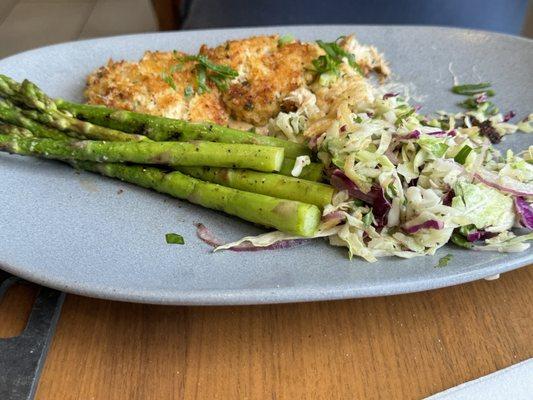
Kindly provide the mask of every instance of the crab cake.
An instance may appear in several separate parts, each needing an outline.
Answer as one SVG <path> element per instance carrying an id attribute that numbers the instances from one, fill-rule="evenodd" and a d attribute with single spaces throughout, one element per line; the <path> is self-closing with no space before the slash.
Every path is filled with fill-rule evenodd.
<path id="1" fill-rule="evenodd" d="M 316 44 L 295 42 L 279 45 L 279 36 L 261 36 L 238 40 L 231 40 L 217 47 L 209 48 L 204 45 L 199 52 L 205 55 L 215 63 L 227 65 L 236 70 L 240 75 L 230 83 L 228 90 L 222 93 L 222 99 L 233 118 L 259 126 L 265 125 L 270 119 L 278 114 L 284 98 L 292 91 L 311 82 L 313 75 L 309 70 L 312 61 L 320 54 L 320 50 Z"/>

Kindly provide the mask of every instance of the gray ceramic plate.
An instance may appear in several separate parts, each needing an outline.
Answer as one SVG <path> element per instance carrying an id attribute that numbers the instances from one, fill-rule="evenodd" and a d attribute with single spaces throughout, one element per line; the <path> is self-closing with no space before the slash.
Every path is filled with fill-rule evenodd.
<path id="1" fill-rule="evenodd" d="M 509 254 L 467 252 L 453 247 L 441 249 L 437 256 L 408 260 L 385 258 L 373 264 L 358 260 L 349 261 L 345 249 L 331 247 L 322 241 L 288 250 L 251 253 L 220 252 L 215 254 L 195 236 L 194 222 L 202 222 L 223 239 L 232 240 L 262 231 L 248 223 L 149 191 L 87 173 L 78 174 L 60 163 L 0 155 L 0 265 L 8 271 L 44 285 L 79 294 L 127 301 L 172 304 L 248 304 L 305 301 L 387 295 L 432 289 L 479 279 L 532 263 L 533 252 Z M 201 43 L 218 44 L 227 39 L 267 33 L 291 33 L 304 40 L 329 39 L 354 32 L 362 42 L 374 44 L 387 55 L 398 80 L 413 83 L 427 110 L 451 109 L 458 99 L 448 92 L 452 82 L 448 64 L 464 83 L 479 79 L 493 82 L 498 95 L 496 100 L 504 110 L 513 109 L 521 116 L 533 110 L 533 44 L 528 40 L 490 33 L 430 27 L 308 26 L 159 33 L 117 37 L 62 44 L 26 52 L 0 61 L 0 72 L 20 79 L 28 77 L 52 95 L 81 100 L 85 75 L 111 58 L 136 60 L 148 49 L 196 51 Z M 532 144 L 532 136 L 519 134 L 506 141 L 505 146 L 524 148 Z M 176 231 L 185 237 L 186 246 L 166 245 L 164 235 Z M 438 258 L 449 253 L 454 255 L 452 262 L 446 268 L 434 268 Z"/>

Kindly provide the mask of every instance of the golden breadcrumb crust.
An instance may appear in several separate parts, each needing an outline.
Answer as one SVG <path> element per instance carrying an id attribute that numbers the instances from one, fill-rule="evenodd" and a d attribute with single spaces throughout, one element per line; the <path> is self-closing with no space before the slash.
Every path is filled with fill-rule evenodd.
<path id="1" fill-rule="evenodd" d="M 228 90 L 222 94 L 223 101 L 233 118 L 259 126 L 266 124 L 268 120 L 278 114 L 284 98 L 292 91 L 310 82 L 313 78 L 313 74 L 309 72 L 311 61 L 320 55 L 320 49 L 312 43 L 293 42 L 280 46 L 278 36 L 261 36 L 238 40 L 232 40 L 214 48 L 202 47 L 200 53 L 204 54 L 215 63 L 228 65 L 240 73 L 230 85 Z"/>
<path id="2" fill-rule="evenodd" d="M 114 61 L 110 60 L 106 66 L 101 67 L 88 76 L 85 94 L 89 103 L 105 105 L 114 108 L 195 121 L 210 121 L 221 124 L 226 124 L 228 120 L 228 115 L 222 102 L 218 90 L 214 87 L 207 93 L 201 95 L 185 96 L 185 89 L 189 86 L 194 86 L 196 79 L 193 62 L 186 62 L 181 69 L 171 74 L 174 82 L 175 88 L 163 79 L 164 74 L 169 74 L 171 67 L 178 63 L 177 57 L 181 57 L 184 53 L 168 52 L 153 52 L 147 51 L 139 62 Z"/>
<path id="3" fill-rule="evenodd" d="M 368 89 L 365 78 L 360 76 L 350 67 L 343 65 L 343 75 L 329 87 L 323 87 L 315 80 L 316 74 L 312 72 L 312 61 L 325 53 L 316 43 L 304 43 L 297 41 L 280 45 L 278 35 L 268 36 L 260 36 L 228 41 L 217 47 L 202 46 L 200 52 L 216 64 L 229 66 L 238 72 L 238 76 L 230 82 L 226 91 L 221 92 L 208 80 L 210 91 L 202 94 L 185 95 L 186 87 L 197 88 L 195 62 L 191 61 L 185 63 L 179 68 L 172 69 L 185 54 L 178 52 L 146 52 L 139 62 L 111 61 L 88 76 L 85 94 L 89 103 L 105 105 L 114 108 L 194 121 L 209 121 L 225 125 L 235 121 L 262 128 L 281 111 L 293 111 L 294 106 L 288 98 L 292 92 L 300 88 L 308 88 L 316 97 L 316 105 L 324 115 L 337 108 L 335 104 L 348 98 L 355 103 L 368 100 Z M 373 71 L 383 76 L 389 75 L 388 66 L 376 49 L 370 46 L 360 46 L 353 36 L 348 36 L 339 41 L 343 47 L 356 55 L 357 61 L 365 75 Z M 165 77 L 165 73 L 171 75 L 174 88 Z"/>

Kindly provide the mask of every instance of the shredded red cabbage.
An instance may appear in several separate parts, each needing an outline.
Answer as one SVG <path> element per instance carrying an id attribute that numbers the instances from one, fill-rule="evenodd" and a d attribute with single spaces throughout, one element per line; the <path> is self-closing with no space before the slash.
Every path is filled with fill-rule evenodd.
<path id="1" fill-rule="evenodd" d="M 420 131 L 416 130 L 413 130 L 413 131 L 409 133 L 406 135 L 395 135 L 395 137 L 399 140 L 420 139 Z"/>
<path id="2" fill-rule="evenodd" d="M 455 193 L 453 189 L 451 189 L 444 195 L 443 200 L 443 205 L 447 206 L 451 206 L 453 198 L 455 197 Z"/>
<path id="3" fill-rule="evenodd" d="M 497 235 L 496 233 L 488 232 L 484 230 L 474 230 L 476 231 L 469 232 L 466 237 L 467 241 L 471 242 L 475 242 L 480 240 L 487 239 L 493 237 Z"/>
<path id="4" fill-rule="evenodd" d="M 514 197 L 514 203 L 516 211 L 520 218 L 521 225 L 528 229 L 533 229 L 533 208 L 524 198 L 520 197 Z"/>
<path id="5" fill-rule="evenodd" d="M 522 186 L 518 189 L 516 188 L 504 186 L 496 181 L 497 175 L 496 177 L 491 173 L 485 173 L 485 176 L 483 176 L 479 173 L 475 173 L 474 176 L 477 179 L 488 186 L 492 187 L 504 192 L 510 193 L 516 196 L 533 196 L 533 191 L 528 188 L 526 184 L 522 185 L 525 190 L 522 190 Z"/>
<path id="6" fill-rule="evenodd" d="M 395 97 L 399 95 L 399 93 L 395 93 L 389 92 L 390 93 L 385 93 L 383 96 L 383 100 L 393 97 Z"/>
<path id="7" fill-rule="evenodd" d="M 366 194 L 359 189 L 356 184 L 347 177 L 341 169 L 337 169 L 332 172 L 330 179 L 330 183 L 339 190 L 344 190 L 348 191 L 349 196 L 355 198 L 359 199 L 367 203 L 372 204 L 374 199 L 370 193 Z"/>
<path id="8" fill-rule="evenodd" d="M 513 118 L 516 114 L 514 111 L 511 110 L 505 114 L 503 118 L 503 122 L 507 122 Z"/>
<path id="9" fill-rule="evenodd" d="M 324 221 L 329 221 L 337 219 L 340 223 L 341 222 L 345 219 L 345 216 L 343 212 L 339 211 L 334 211 L 323 216 L 322 219 Z"/>
<path id="10" fill-rule="evenodd" d="M 415 233 L 422 229 L 434 229 L 439 230 L 444 228 L 444 224 L 442 221 L 432 220 L 427 220 L 425 222 L 408 227 L 404 226 L 403 229 L 406 233 L 411 234 Z"/>
<path id="11" fill-rule="evenodd" d="M 289 240 L 282 240 L 267 246 L 257 246 L 249 242 L 245 242 L 227 249 L 232 251 L 239 252 L 252 251 L 273 250 L 289 248 L 304 244 L 309 241 L 302 239 L 291 239 Z M 224 243 L 214 236 L 207 227 L 200 223 L 196 224 L 197 230 L 197 236 L 204 242 L 213 247 L 217 247 L 223 245 Z"/>
<path id="12" fill-rule="evenodd" d="M 346 176 L 343 171 L 336 169 L 332 174 L 330 178 L 330 183 L 339 190 L 347 190 L 350 197 L 358 199 L 372 206 L 372 211 L 378 227 L 384 226 L 387 222 L 387 216 L 391 206 L 391 204 L 385 196 L 384 190 L 378 185 L 374 185 L 368 193 L 363 193 L 357 186 L 357 185 Z"/>
<path id="13" fill-rule="evenodd" d="M 372 212 L 378 228 L 387 225 L 387 217 L 389 212 L 391 208 L 391 204 L 385 196 L 384 191 L 380 186 L 373 186 L 370 192 L 374 199 L 372 205 Z"/>

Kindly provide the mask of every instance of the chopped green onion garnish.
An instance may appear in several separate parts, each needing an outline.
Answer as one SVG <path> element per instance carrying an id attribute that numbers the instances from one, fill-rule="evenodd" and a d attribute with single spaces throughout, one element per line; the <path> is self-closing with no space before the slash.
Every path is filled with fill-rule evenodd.
<path id="1" fill-rule="evenodd" d="M 167 245 L 168 244 L 179 244 L 181 245 L 185 243 L 183 238 L 181 235 L 174 233 L 169 233 L 165 235 Z"/>
<path id="2" fill-rule="evenodd" d="M 317 40 L 316 43 L 323 49 L 326 54 L 318 57 L 312 61 L 314 69 L 319 75 L 319 83 L 326 86 L 335 81 L 338 76 L 340 76 L 340 66 L 345 58 L 350 66 L 363 75 L 362 71 L 355 59 L 355 56 L 341 48 L 337 42 L 342 37 L 333 42 L 325 42 L 321 40 Z"/>
<path id="3" fill-rule="evenodd" d="M 470 95 L 480 93 L 486 91 L 485 89 L 488 89 L 491 85 L 491 83 L 487 82 L 482 82 L 484 83 L 475 84 L 471 84 L 457 85 L 452 87 L 452 92 L 462 95 Z"/>
<path id="4" fill-rule="evenodd" d="M 470 249 L 474 247 L 473 243 L 468 242 L 466 238 L 460 234 L 456 232 L 454 232 L 451 237 L 451 241 L 458 246 Z"/>
<path id="5" fill-rule="evenodd" d="M 278 40 L 278 45 L 281 47 L 285 45 L 294 41 L 295 39 L 293 35 L 292 35 L 289 34 L 281 36 Z"/>
<path id="6" fill-rule="evenodd" d="M 464 145 L 456 155 L 453 160 L 462 165 L 465 163 L 468 156 L 472 150 L 472 148 L 470 146 L 466 145 Z"/>
<path id="7" fill-rule="evenodd" d="M 182 69 L 185 62 L 192 61 L 196 63 L 195 70 L 196 74 L 197 90 L 198 93 L 202 94 L 210 91 L 207 81 L 210 81 L 216 85 L 219 90 L 224 91 L 228 89 L 228 80 L 232 79 L 238 76 L 238 72 L 228 66 L 216 64 L 209 60 L 206 55 L 190 55 L 179 57 L 177 52 L 174 52 L 175 56 L 177 60 L 177 64 L 173 65 L 170 69 L 170 74 L 171 74 Z M 163 78 L 165 82 L 175 89 L 175 84 L 173 79 L 166 73 L 164 73 Z M 190 96 L 194 93 L 194 89 L 191 87 L 186 87 L 185 92 L 186 97 Z"/>
<path id="8" fill-rule="evenodd" d="M 190 97 L 194 94 L 194 90 L 192 86 L 191 87 L 190 85 L 185 88 L 184 93 L 185 97 Z"/>
<path id="9" fill-rule="evenodd" d="M 164 72 L 161 75 L 161 77 L 165 83 L 167 83 L 172 89 L 176 90 L 176 86 L 174 80 L 172 76 Z"/>
<path id="10" fill-rule="evenodd" d="M 437 265 L 433 266 L 436 268 L 441 268 L 447 266 L 451 260 L 452 260 L 453 256 L 452 254 L 447 254 L 447 255 L 440 258 L 437 264 Z"/>
<path id="11" fill-rule="evenodd" d="M 198 65 L 197 68 L 197 75 L 196 77 L 198 89 L 197 88 L 198 93 L 202 94 L 210 91 L 209 87 L 207 85 L 207 77 L 206 68 L 202 65 Z"/>

